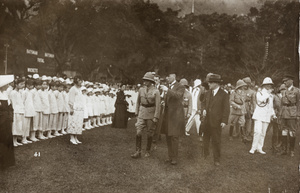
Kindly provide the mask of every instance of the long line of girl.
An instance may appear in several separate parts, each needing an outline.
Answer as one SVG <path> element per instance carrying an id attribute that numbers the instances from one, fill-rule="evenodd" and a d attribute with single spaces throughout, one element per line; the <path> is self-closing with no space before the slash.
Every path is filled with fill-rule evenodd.
<path id="1" fill-rule="evenodd" d="M 45 77 L 47 76 L 40 77 L 36 74 L 33 79 L 28 79 L 20 78 L 15 80 L 14 87 L 7 88 L 7 93 L 12 103 L 14 111 L 14 116 L 12 130 L 14 147 L 67 134 L 70 134 L 70 143 L 75 144 L 81 144 L 77 136 L 82 134 L 82 131 L 89 130 L 93 128 L 111 124 L 113 115 L 115 108 L 114 106 L 116 98 L 114 89 L 111 89 L 106 85 L 98 83 L 85 82 L 78 76 L 74 78 L 73 82 L 68 79 Z"/>

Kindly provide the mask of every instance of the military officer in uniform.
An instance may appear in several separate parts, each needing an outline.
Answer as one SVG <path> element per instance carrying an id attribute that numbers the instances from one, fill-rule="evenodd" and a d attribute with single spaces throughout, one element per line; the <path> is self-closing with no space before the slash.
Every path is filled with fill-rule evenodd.
<path id="1" fill-rule="evenodd" d="M 153 136 L 155 129 L 155 125 L 158 121 L 160 114 L 160 94 L 158 90 L 155 86 L 154 73 L 148 72 L 143 76 L 144 86 L 140 88 L 138 92 L 138 96 L 136 105 L 136 109 L 137 121 L 135 125 L 137 130 L 136 137 L 136 152 L 130 157 L 135 158 L 140 158 L 141 156 L 142 131 L 145 129 L 147 130 L 147 145 L 146 150 L 145 157 L 150 157 L 150 152 Z"/>
<path id="2" fill-rule="evenodd" d="M 246 110 L 245 121 L 245 127 L 247 140 L 253 139 L 252 138 L 254 130 L 252 116 L 254 112 L 255 106 L 255 94 L 256 94 L 255 90 L 252 89 L 252 82 L 250 78 L 250 77 L 243 78 L 243 80 L 247 85 L 248 85 L 244 91 L 246 96 L 245 97 L 245 104 Z"/>
<path id="3" fill-rule="evenodd" d="M 283 150 L 281 154 L 286 155 L 288 151 L 287 149 L 288 145 L 287 144 L 289 139 L 290 154 L 293 158 L 294 154 L 294 150 L 296 137 L 297 119 L 299 118 L 300 114 L 300 102 L 299 104 L 300 97 L 300 93 L 299 89 L 293 86 L 293 81 L 294 77 L 290 75 L 286 75 L 283 79 L 283 82 L 286 86 L 286 90 L 283 92 L 282 97 L 282 107 L 281 111 L 282 139 L 282 144 Z"/>

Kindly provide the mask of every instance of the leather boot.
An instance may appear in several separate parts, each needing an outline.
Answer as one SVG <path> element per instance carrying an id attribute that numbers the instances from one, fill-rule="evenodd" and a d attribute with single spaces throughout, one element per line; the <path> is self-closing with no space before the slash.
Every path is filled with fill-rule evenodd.
<path id="1" fill-rule="evenodd" d="M 290 137 L 290 142 L 289 140 L 290 144 L 290 148 L 291 154 L 290 153 L 291 157 L 294 157 L 295 154 L 294 153 L 295 141 L 295 137 Z"/>
<path id="2" fill-rule="evenodd" d="M 233 125 L 230 125 L 229 134 L 229 140 L 232 141 L 233 139 L 232 135 L 233 133 L 233 129 L 234 129 Z"/>
<path id="3" fill-rule="evenodd" d="M 130 156 L 133 158 L 136 159 L 141 157 L 141 148 L 142 136 L 137 135 L 136 138 L 136 152 Z"/>
<path id="4" fill-rule="evenodd" d="M 287 136 L 282 136 L 282 150 L 280 154 L 281 155 L 287 155 Z"/>
<path id="5" fill-rule="evenodd" d="M 151 136 L 150 135 L 147 139 L 147 145 L 146 150 L 145 157 L 150 157 L 150 153 L 152 141 L 153 137 Z"/>

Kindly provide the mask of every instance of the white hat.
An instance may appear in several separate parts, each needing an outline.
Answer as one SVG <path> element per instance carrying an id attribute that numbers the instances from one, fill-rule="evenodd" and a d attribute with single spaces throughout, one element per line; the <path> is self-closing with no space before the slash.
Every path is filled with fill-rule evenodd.
<path id="1" fill-rule="evenodd" d="M 86 90 L 87 90 L 87 88 L 83 86 L 81 87 L 81 91 Z"/>
<path id="2" fill-rule="evenodd" d="M 94 93 L 99 92 L 100 92 L 100 89 L 96 88 L 98 89 L 94 89 L 93 91 Z"/>
<path id="3" fill-rule="evenodd" d="M 272 85 L 275 83 L 273 83 L 271 78 L 270 77 L 266 77 L 263 81 L 262 85 Z"/>
<path id="4" fill-rule="evenodd" d="M 14 75 L 0 75 L 0 87 L 2 87 L 14 81 Z"/>
<path id="5" fill-rule="evenodd" d="M 202 83 L 203 82 L 199 79 L 196 79 L 194 82 L 194 88 L 201 85 Z"/>
<path id="6" fill-rule="evenodd" d="M 38 79 L 39 77 L 39 75 L 37 74 L 33 74 L 33 79 Z"/>
<path id="7" fill-rule="evenodd" d="M 51 76 L 47 77 L 47 80 L 52 81 L 53 80 Z"/>
<path id="8" fill-rule="evenodd" d="M 59 79 L 58 77 L 58 81 L 63 82 L 64 82 L 64 79 L 60 77 Z"/>
<path id="9" fill-rule="evenodd" d="M 44 80 L 48 80 L 48 77 L 44 75 L 42 77 L 43 82 Z"/>
<path id="10" fill-rule="evenodd" d="M 88 94 L 89 92 L 93 92 L 93 88 L 88 88 L 87 90 Z"/>

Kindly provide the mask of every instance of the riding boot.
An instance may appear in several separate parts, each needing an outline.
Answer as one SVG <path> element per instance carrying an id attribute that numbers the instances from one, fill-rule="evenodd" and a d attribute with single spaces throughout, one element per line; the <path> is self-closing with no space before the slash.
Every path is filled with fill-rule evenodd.
<path id="1" fill-rule="evenodd" d="M 150 155 L 151 146 L 153 137 L 152 136 L 148 136 L 147 141 L 147 145 L 146 150 L 145 157 L 149 157 Z"/>
<path id="2" fill-rule="evenodd" d="M 130 156 L 135 159 L 137 158 L 140 158 L 141 156 L 141 150 L 142 136 L 138 135 L 136 137 L 136 152 Z"/>
<path id="3" fill-rule="evenodd" d="M 287 136 L 282 136 L 282 150 L 280 154 L 283 155 L 287 155 Z"/>
<path id="4" fill-rule="evenodd" d="M 294 157 L 294 153 L 295 141 L 295 137 L 290 137 L 290 142 L 289 140 L 290 144 L 290 149 L 291 155 L 290 153 L 291 157 Z"/>
<path id="5" fill-rule="evenodd" d="M 233 140 L 232 136 L 234 127 L 232 126 L 234 125 L 230 125 L 229 134 L 229 139 L 232 140 Z"/>

